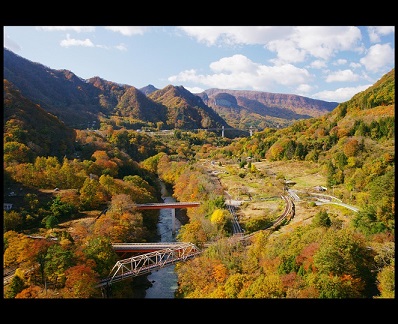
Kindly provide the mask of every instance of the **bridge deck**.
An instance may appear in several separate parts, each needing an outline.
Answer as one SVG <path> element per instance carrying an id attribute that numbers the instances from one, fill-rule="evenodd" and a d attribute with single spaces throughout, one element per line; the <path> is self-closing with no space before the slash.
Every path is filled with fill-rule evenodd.
<path id="1" fill-rule="evenodd" d="M 170 203 L 155 203 L 137 204 L 133 205 L 138 209 L 158 209 L 177 208 L 181 208 L 198 207 L 200 204 L 200 202 L 174 202 Z"/>
<path id="2" fill-rule="evenodd" d="M 113 243 L 112 245 L 115 252 L 138 252 L 143 253 L 152 252 L 164 249 L 173 248 L 182 243 L 176 242 L 168 242 L 166 243 Z"/>

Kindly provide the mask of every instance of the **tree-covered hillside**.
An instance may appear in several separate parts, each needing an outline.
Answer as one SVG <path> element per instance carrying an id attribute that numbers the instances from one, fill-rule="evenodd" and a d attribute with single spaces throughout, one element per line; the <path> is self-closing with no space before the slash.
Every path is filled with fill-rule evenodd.
<path id="1" fill-rule="evenodd" d="M 96 284 L 108 276 L 116 261 L 122 257 L 113 251 L 112 242 L 140 243 L 157 241 L 156 225 L 159 217 L 153 210 L 142 211 L 134 208 L 134 204 L 161 201 L 160 179 L 179 201 L 201 201 L 200 207 L 189 209 L 175 240 L 197 244 L 204 252 L 194 258 L 177 264 L 175 270 L 179 280 L 175 298 L 265 298 L 370 299 L 395 297 L 395 80 L 393 70 L 372 86 L 323 116 L 299 121 L 284 129 L 269 128 L 245 138 L 223 138 L 211 132 L 195 132 L 178 129 L 166 136 L 161 132 L 152 134 L 106 124 L 99 130 L 70 129 L 27 99 L 5 81 L 4 156 L 4 201 L 10 209 L 3 211 L 4 273 L 10 275 L 4 288 L 4 298 L 102 298 Z M 113 298 L 134 297 L 139 279 L 130 278 L 112 285 Z M 185 90 L 172 87 L 152 92 L 163 106 L 167 100 L 178 103 L 181 114 L 186 107 L 185 97 L 168 93 Z M 276 226 L 270 226 L 288 206 L 287 201 L 294 203 L 288 218 Z M 233 234 L 236 218 L 244 230 L 244 241 Z M 140 96 L 132 91 L 124 105 Z M 110 86 L 97 81 L 100 88 Z"/>
<path id="2" fill-rule="evenodd" d="M 257 232 L 250 244 L 242 245 L 219 241 L 201 256 L 186 263 L 176 265 L 179 281 L 179 294 L 185 298 L 394 298 L 395 294 L 395 137 L 395 78 L 393 69 L 373 86 L 340 105 L 332 112 L 324 116 L 296 122 L 291 126 L 281 130 L 267 129 L 248 138 L 237 140 L 227 146 L 209 152 L 208 157 L 216 164 L 228 166 L 232 158 L 241 172 L 235 171 L 248 185 L 255 179 L 264 186 L 263 192 L 267 192 L 278 177 L 286 182 L 293 174 L 301 182 L 300 165 L 313 165 L 314 172 L 322 171 L 327 192 L 323 196 L 326 202 L 332 199 L 358 206 L 355 211 L 333 208 L 327 204 L 317 205 L 312 198 L 314 188 L 306 188 L 298 193 L 300 199 L 295 202 L 295 218 L 303 219 L 294 224 L 285 223 L 286 230 L 273 232 L 259 229 L 261 219 L 266 220 L 266 213 L 257 219 Z M 192 212 L 190 225 L 185 225 L 180 233 L 181 238 L 200 240 L 198 228 L 203 219 Z M 226 181 L 233 170 L 230 166 L 226 170 L 229 175 L 219 177 L 225 190 L 231 190 Z M 284 162 L 284 174 L 271 173 L 273 163 L 279 165 Z M 267 161 L 267 168 L 263 171 L 257 170 L 255 161 Z M 207 218 L 211 223 L 215 214 L 208 214 Z M 250 200 L 244 204 L 256 204 Z M 184 190 L 184 197 L 190 194 Z"/>
<path id="3" fill-rule="evenodd" d="M 291 126 L 281 130 L 269 129 L 254 134 L 251 138 L 242 139 L 221 150 L 240 156 L 249 156 L 259 159 L 265 158 L 270 161 L 289 160 L 310 161 L 322 163 L 327 174 L 327 187 L 341 187 L 343 197 L 354 197 L 356 203 L 364 207 L 371 201 L 374 208 L 367 217 L 371 219 L 366 221 L 368 231 L 373 232 L 385 227 L 392 231 L 394 227 L 394 201 L 395 191 L 390 189 L 383 193 L 383 200 L 380 196 L 380 181 L 384 182 L 385 188 L 394 188 L 395 162 L 395 76 L 393 69 L 370 88 L 358 94 L 348 101 L 340 104 L 330 113 L 321 117 L 298 121 Z"/>
<path id="4" fill-rule="evenodd" d="M 21 94 L 15 87 L 6 80 L 4 80 L 4 107 L 3 119 L 4 125 L 4 161 L 8 163 L 11 162 L 32 162 L 36 156 L 56 156 L 60 158 L 73 153 L 76 136 L 75 130 L 66 126 L 56 117 L 24 97 Z"/>

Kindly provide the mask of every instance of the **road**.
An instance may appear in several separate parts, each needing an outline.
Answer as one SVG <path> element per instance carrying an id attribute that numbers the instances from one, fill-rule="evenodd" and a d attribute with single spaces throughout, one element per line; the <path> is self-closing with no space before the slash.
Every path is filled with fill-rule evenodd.
<path id="1" fill-rule="evenodd" d="M 341 200 L 336 197 L 329 195 L 322 194 L 316 193 L 311 193 L 311 195 L 316 197 L 317 199 L 316 205 L 331 204 L 333 204 L 341 206 L 349 209 L 355 212 L 359 212 L 359 208 L 356 207 L 348 204 L 343 203 Z M 299 201 L 300 199 L 298 195 L 297 194 L 297 190 L 295 190 L 289 189 L 288 192 L 289 194 L 294 200 Z"/>

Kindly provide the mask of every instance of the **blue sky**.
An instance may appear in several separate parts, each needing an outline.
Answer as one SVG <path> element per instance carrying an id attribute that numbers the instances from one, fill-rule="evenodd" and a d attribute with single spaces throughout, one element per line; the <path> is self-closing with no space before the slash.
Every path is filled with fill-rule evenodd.
<path id="1" fill-rule="evenodd" d="M 3 26 L 4 46 L 20 56 L 53 69 L 67 69 L 85 80 L 97 76 L 109 81 L 141 88 L 151 84 L 160 90 L 168 85 L 183 86 L 194 94 L 212 88 L 239 90 L 250 90 L 298 95 L 328 101 L 343 102 L 372 85 L 395 66 L 395 26 L 208 26 L 36 26 Z"/>

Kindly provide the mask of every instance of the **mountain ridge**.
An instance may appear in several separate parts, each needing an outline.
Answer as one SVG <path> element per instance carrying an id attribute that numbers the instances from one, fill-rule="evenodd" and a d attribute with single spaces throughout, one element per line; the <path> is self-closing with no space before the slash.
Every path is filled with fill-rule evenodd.
<path id="1" fill-rule="evenodd" d="M 84 80 L 68 70 L 55 70 L 38 63 L 32 62 L 4 48 L 4 78 L 18 88 L 25 97 L 38 104 L 44 109 L 61 119 L 66 125 L 78 129 L 83 129 L 88 127 L 99 128 L 101 123 L 109 124 L 116 128 L 120 127 L 119 124 L 132 129 L 141 127 L 189 129 L 221 127 L 233 127 L 242 131 L 235 134 L 242 135 L 250 127 L 264 128 L 269 127 L 284 127 L 299 119 L 306 119 L 326 113 L 335 104 L 318 100 L 293 95 L 275 94 L 251 91 L 210 89 L 198 94 L 193 94 L 182 86 L 168 85 L 162 89 L 158 89 L 151 85 L 139 89 L 133 86 L 105 80 L 97 76 Z M 226 107 L 212 104 L 214 98 L 213 93 L 221 91 L 225 94 L 237 95 L 235 111 L 231 111 L 231 106 Z M 265 102 L 262 98 L 268 97 L 274 97 L 274 102 Z M 135 89 L 147 97 L 141 96 Z"/>

